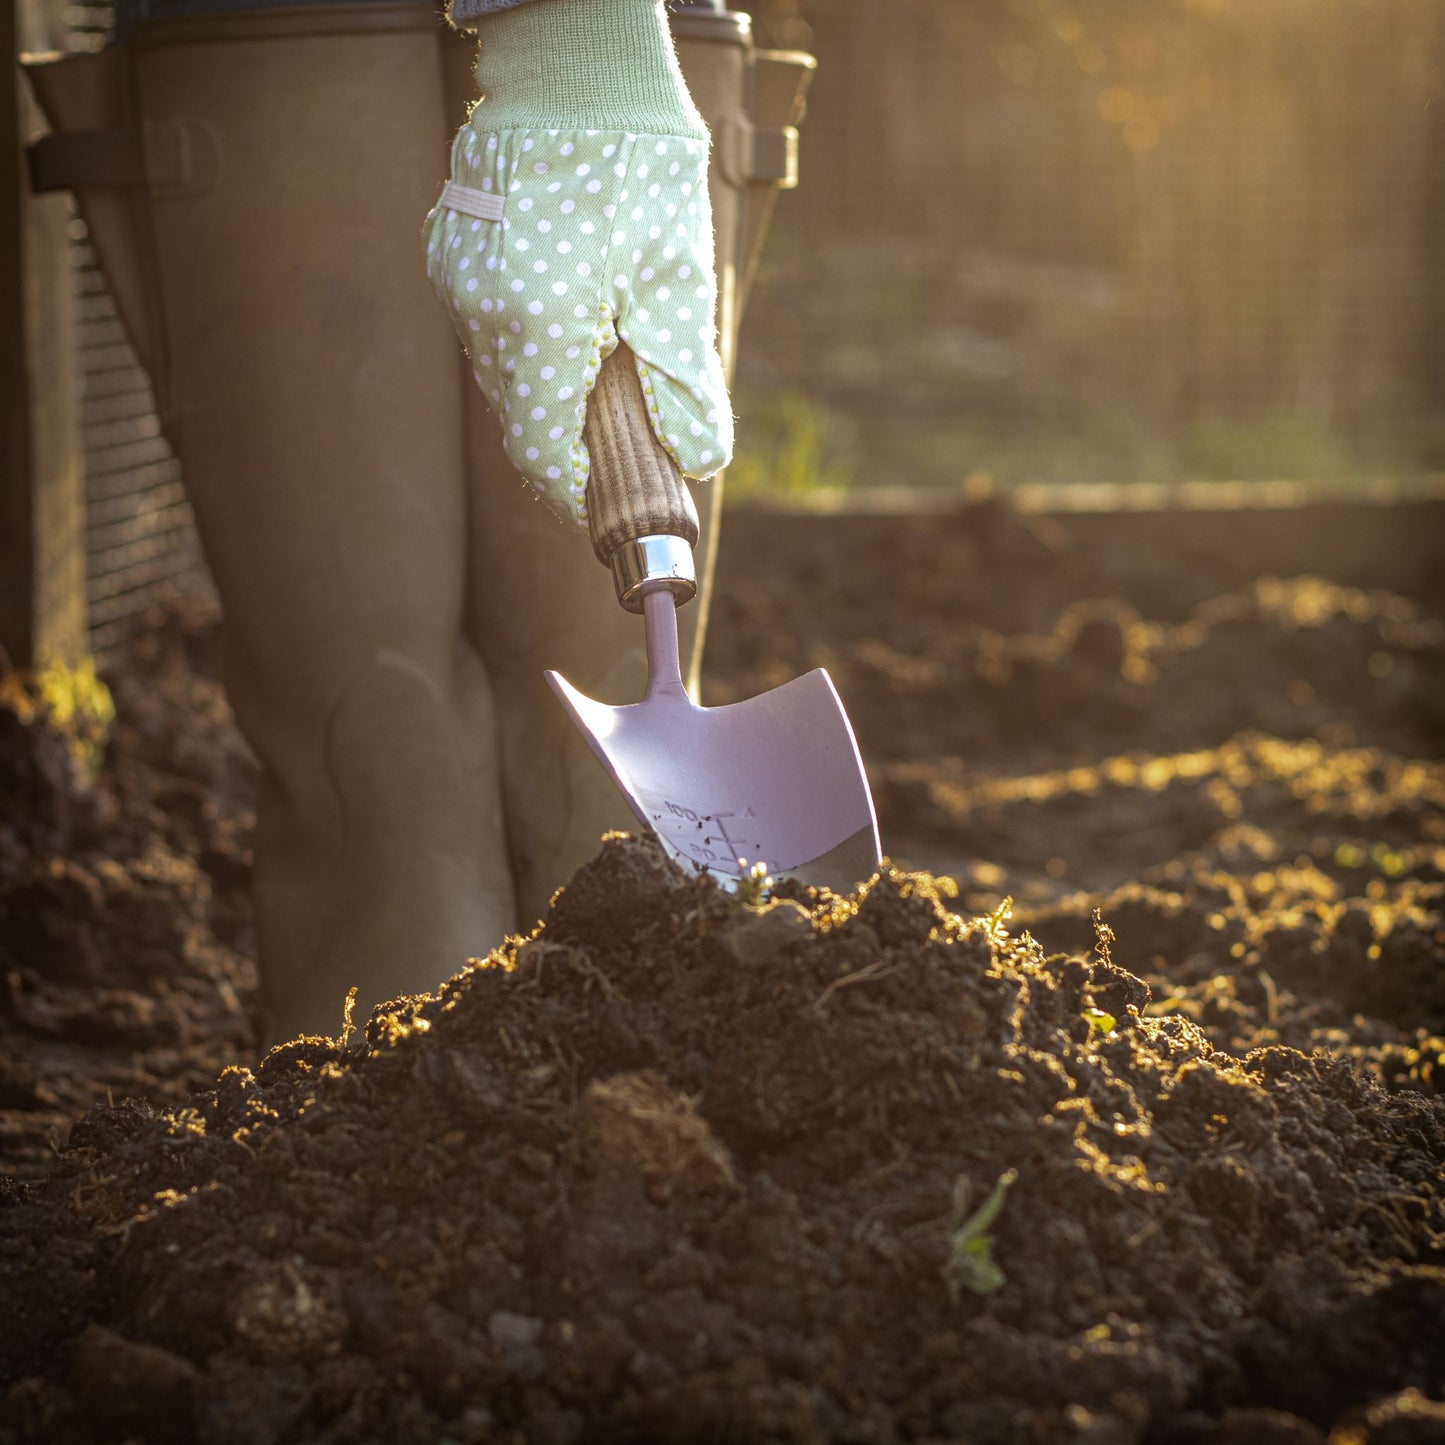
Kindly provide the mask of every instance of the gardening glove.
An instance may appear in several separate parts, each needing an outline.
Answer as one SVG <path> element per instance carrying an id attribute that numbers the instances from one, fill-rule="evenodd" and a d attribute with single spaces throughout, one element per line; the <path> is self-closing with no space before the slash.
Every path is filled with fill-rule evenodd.
<path id="1" fill-rule="evenodd" d="M 732 415 L 718 351 L 712 225 L 707 186 L 709 137 L 677 64 L 662 0 L 535 0 L 481 19 L 477 79 L 482 96 L 452 144 L 451 179 L 425 225 L 429 277 L 446 305 L 471 360 L 473 375 L 502 421 L 508 455 L 532 485 L 562 516 L 585 529 L 589 455 L 583 436 L 588 401 L 602 361 L 623 339 L 634 352 L 652 428 L 684 476 L 705 479 L 726 466 L 732 447 Z"/>

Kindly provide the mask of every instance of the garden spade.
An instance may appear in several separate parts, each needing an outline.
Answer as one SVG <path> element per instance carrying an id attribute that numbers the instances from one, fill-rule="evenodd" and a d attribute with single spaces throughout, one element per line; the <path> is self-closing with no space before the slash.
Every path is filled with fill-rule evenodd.
<path id="1" fill-rule="evenodd" d="M 675 860 L 733 887 L 755 870 L 845 892 L 867 878 L 878 866 L 880 851 L 873 803 L 852 729 L 828 674 L 820 668 L 759 696 L 727 706 L 706 709 L 692 702 L 681 679 L 676 608 L 697 593 L 692 553 L 699 534 L 696 507 L 673 462 L 652 434 L 632 353 L 621 344 L 602 366 L 589 408 L 585 437 L 592 457 L 587 506 L 594 552 L 612 571 L 620 604 L 644 617 L 650 676 L 641 702 L 611 707 L 581 694 L 554 670 L 546 678 L 637 816 Z"/>

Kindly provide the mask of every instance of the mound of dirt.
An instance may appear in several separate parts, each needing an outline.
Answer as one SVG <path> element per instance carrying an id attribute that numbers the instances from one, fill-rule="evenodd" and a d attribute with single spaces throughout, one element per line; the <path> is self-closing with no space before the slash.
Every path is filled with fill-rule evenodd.
<path id="1" fill-rule="evenodd" d="M 729 518 L 711 639 L 706 701 L 750 695 L 818 664 L 830 666 L 861 737 L 890 854 L 935 876 L 888 871 L 855 900 L 794 889 L 752 909 L 674 871 L 646 844 L 617 839 L 560 894 L 543 930 L 339 1039 L 298 1041 L 255 1063 L 249 884 L 253 768 L 219 693 L 215 617 L 193 609 L 166 617 L 106 673 L 117 711 L 103 755 L 46 707 L 31 681 L 0 670 L 0 1175 L 0 1445 L 37 1441 L 645 1441 L 1298 1442 L 1405 1445 L 1445 1440 L 1445 994 L 1445 643 L 1438 569 L 1400 540 L 1401 518 L 1047 522 L 992 500 L 941 517 Z"/>
<path id="2" fill-rule="evenodd" d="M 1389 1091 L 1342 1063 L 1275 1045 L 1239 1059 L 1218 1052 L 1186 1017 L 1150 1018 L 1148 986 L 1110 961 L 1106 930 L 1089 956 L 1049 954 L 1001 920 L 960 918 L 931 877 L 887 871 L 854 900 L 800 889 L 753 909 L 670 866 L 652 845 L 616 836 L 557 898 L 544 927 L 450 980 L 436 997 L 377 1011 L 362 1034 L 286 1045 L 181 1108 L 97 1107 L 44 1183 L 9 1190 L 0 1209 L 0 1358 L 8 1364 L 0 1440 L 62 1442 L 128 1436 L 217 1442 L 715 1440 L 1316 1441 L 1348 1421 L 1354 1440 L 1396 1440 L 1402 1412 L 1438 1428 L 1445 1385 L 1445 1101 Z"/>

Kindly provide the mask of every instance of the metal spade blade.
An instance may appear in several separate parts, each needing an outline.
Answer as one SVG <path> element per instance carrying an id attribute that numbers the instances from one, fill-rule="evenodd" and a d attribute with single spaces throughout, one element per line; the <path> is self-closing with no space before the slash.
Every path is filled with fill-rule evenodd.
<path id="1" fill-rule="evenodd" d="M 852 729 L 827 672 L 818 669 L 750 700 L 715 708 L 698 707 L 689 697 L 680 678 L 675 600 L 663 587 L 643 596 L 650 680 L 641 703 L 607 706 L 579 693 L 557 671 L 547 671 L 546 678 L 641 821 L 681 865 L 707 871 L 727 886 L 761 862 L 770 874 L 845 892 L 869 876 L 878 866 L 880 849 L 873 803 Z"/>

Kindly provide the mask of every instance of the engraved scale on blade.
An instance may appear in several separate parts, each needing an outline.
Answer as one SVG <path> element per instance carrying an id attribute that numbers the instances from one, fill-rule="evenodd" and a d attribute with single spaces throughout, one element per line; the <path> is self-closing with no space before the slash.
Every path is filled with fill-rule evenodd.
<path id="1" fill-rule="evenodd" d="M 879 847 L 873 804 L 851 727 L 827 672 L 816 670 L 757 697 L 718 708 L 700 708 L 687 694 L 676 668 L 676 616 L 672 597 L 660 589 L 644 598 L 650 672 L 647 692 L 641 703 L 613 707 L 584 696 L 553 671 L 546 678 L 639 819 L 681 865 L 713 874 L 723 886 L 734 887 L 753 864 L 763 863 L 771 874 L 841 891 L 855 887 L 878 867 Z"/>

